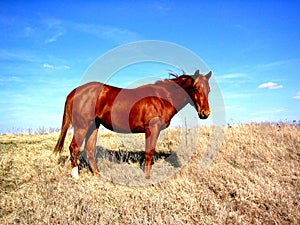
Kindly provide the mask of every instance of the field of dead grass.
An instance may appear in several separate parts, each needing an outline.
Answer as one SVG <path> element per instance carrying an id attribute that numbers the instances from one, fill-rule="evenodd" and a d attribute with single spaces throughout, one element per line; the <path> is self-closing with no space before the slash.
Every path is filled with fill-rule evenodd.
<path id="1" fill-rule="evenodd" d="M 238 125 L 227 128 L 221 149 L 210 166 L 204 172 L 199 166 L 211 134 L 209 127 L 199 128 L 201 136 L 195 151 L 191 156 L 189 162 L 181 169 L 176 163 L 180 158 L 166 163 L 166 155 L 159 155 L 154 166 L 157 165 L 157 172 L 151 171 L 151 180 L 160 177 L 159 171 L 174 171 L 175 175 L 162 182 L 143 181 L 147 183 L 128 186 L 119 184 L 113 177 L 116 172 L 103 174 L 103 178 L 99 180 L 92 176 L 87 167 L 81 161 L 80 179 L 76 181 L 71 178 L 69 164 L 67 160 L 68 153 L 67 148 L 71 138 L 69 134 L 65 146 L 65 150 L 59 159 L 51 154 L 58 138 L 58 134 L 38 135 L 0 135 L 0 224 L 300 224 L 300 126 L 281 124 L 280 126 L 268 124 L 253 124 L 251 125 Z M 145 179 L 137 161 L 139 156 L 138 151 L 132 159 L 125 153 L 143 148 L 142 136 L 131 137 L 134 148 L 125 146 L 122 137 L 116 139 L 113 133 L 101 133 L 99 138 L 102 146 L 98 151 L 100 155 L 98 162 L 101 171 L 106 171 L 117 166 L 126 171 L 128 176 L 122 176 L 122 182 L 126 185 L 126 179 Z M 180 150 L 177 141 L 178 131 L 169 131 L 158 145 L 158 151 L 168 154 L 174 149 Z M 117 154 L 110 153 L 105 157 L 101 154 L 101 148 L 118 151 L 122 157 L 116 158 Z M 138 172 L 134 178 L 130 177 L 130 168 Z M 186 142 L 188 146 L 194 144 Z"/>

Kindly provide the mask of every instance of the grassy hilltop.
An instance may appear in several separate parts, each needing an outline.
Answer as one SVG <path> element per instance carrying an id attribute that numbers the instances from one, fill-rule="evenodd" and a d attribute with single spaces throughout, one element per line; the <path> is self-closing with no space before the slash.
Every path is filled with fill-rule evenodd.
<path id="1" fill-rule="evenodd" d="M 143 186 L 120 185 L 107 173 L 99 180 L 92 176 L 82 159 L 81 165 L 80 178 L 77 182 L 70 177 L 70 166 L 67 158 L 69 154 L 67 150 L 72 134 L 67 135 L 64 152 L 59 159 L 51 154 L 58 138 L 58 134 L 38 135 L 0 135 L 0 224 L 163 224 L 300 224 L 300 126 L 284 124 L 274 126 L 270 124 L 253 124 L 251 125 L 238 125 L 227 128 L 221 149 L 210 166 L 204 171 L 199 168 L 202 157 L 209 142 L 210 128 L 206 127 L 201 128 L 201 137 L 187 165 L 182 168 L 174 163 L 166 162 L 168 154 L 178 147 L 177 139 L 179 131 L 171 130 L 165 134 L 156 151 L 165 153 L 158 156 L 155 165 L 167 173 L 176 173 L 165 181 L 154 184 L 149 181 L 144 181 L 143 174 L 137 162 L 140 155 L 137 151 L 131 159 L 129 152 L 136 150 L 131 148 L 143 149 L 143 134 L 130 137 L 133 146 L 125 146 L 122 137 L 116 138 L 114 133 L 100 133 L 99 138 L 102 148 L 111 150 L 106 154 L 101 153 L 98 162 L 100 170 L 111 171 L 115 168 L 137 171 L 137 177 L 144 182 L 150 182 Z M 154 168 L 151 172 L 151 181 L 156 179 L 162 175 Z M 132 174 L 126 174 L 122 178 L 125 184 Z M 112 154 L 113 150 L 117 150 L 118 154 Z"/>

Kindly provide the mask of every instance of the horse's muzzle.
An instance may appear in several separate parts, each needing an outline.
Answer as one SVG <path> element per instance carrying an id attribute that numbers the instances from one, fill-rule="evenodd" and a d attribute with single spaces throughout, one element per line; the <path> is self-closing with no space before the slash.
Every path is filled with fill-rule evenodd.
<path id="1" fill-rule="evenodd" d="M 199 118 L 202 119 L 207 119 L 208 118 L 210 114 L 210 110 L 202 110 L 199 114 Z"/>

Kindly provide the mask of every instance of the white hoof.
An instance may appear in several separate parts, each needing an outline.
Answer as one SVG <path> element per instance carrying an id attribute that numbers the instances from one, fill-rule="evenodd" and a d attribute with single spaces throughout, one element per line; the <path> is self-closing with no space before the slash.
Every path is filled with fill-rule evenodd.
<path id="1" fill-rule="evenodd" d="M 72 177 L 75 179 L 79 179 L 78 171 L 78 167 L 74 167 L 73 169 L 72 167 Z"/>

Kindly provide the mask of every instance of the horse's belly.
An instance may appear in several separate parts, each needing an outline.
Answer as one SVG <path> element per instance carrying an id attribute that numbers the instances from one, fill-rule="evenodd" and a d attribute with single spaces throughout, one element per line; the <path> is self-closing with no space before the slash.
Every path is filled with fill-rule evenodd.
<path id="1" fill-rule="evenodd" d="M 139 118 L 129 116 L 129 113 L 123 112 L 118 112 L 118 114 L 115 110 L 114 112 L 108 112 L 102 115 L 100 119 L 102 125 L 106 128 L 112 131 L 114 131 L 120 133 L 143 133 L 144 131 L 144 125 L 141 119 Z"/>

